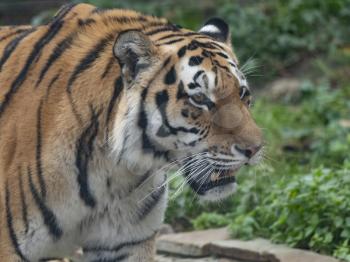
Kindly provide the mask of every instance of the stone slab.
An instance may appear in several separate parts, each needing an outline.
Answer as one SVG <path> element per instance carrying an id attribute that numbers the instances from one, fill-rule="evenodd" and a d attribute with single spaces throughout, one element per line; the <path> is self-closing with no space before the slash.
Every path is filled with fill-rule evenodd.
<path id="1" fill-rule="evenodd" d="M 186 233 L 170 234 L 166 235 L 162 235 L 158 238 L 156 243 L 158 252 L 162 253 L 175 254 L 183 256 L 194 257 L 206 257 L 209 253 L 208 247 L 212 241 L 226 240 L 229 239 L 229 232 L 225 227 L 220 229 L 215 229 L 202 231 L 198 231 Z"/>
<path id="2" fill-rule="evenodd" d="M 240 261 L 224 258 L 214 258 L 210 257 L 200 258 L 190 258 L 172 257 L 158 255 L 156 258 L 155 262 L 238 262 Z"/>
<path id="3" fill-rule="evenodd" d="M 232 258 L 243 261 L 266 262 L 340 262 L 337 259 L 327 256 L 320 255 L 316 253 L 308 251 L 297 249 L 290 248 L 283 245 L 279 245 L 273 244 L 267 240 L 263 239 L 256 239 L 249 241 L 232 240 L 220 241 L 213 241 L 208 248 L 210 254 L 214 254 L 218 256 L 223 256 Z"/>

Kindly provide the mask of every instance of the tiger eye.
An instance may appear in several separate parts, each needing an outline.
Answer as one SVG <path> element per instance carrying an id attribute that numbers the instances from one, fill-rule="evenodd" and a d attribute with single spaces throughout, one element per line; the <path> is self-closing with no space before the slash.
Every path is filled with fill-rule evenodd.
<path id="1" fill-rule="evenodd" d="M 201 93 L 198 93 L 191 96 L 192 101 L 199 105 L 203 105 L 207 107 L 210 111 L 215 105 L 205 94 Z"/>
<path id="2" fill-rule="evenodd" d="M 204 94 L 200 93 L 196 94 L 195 94 L 190 97 L 195 101 L 193 102 L 195 102 L 199 104 L 203 104 L 205 102 L 206 96 Z"/>

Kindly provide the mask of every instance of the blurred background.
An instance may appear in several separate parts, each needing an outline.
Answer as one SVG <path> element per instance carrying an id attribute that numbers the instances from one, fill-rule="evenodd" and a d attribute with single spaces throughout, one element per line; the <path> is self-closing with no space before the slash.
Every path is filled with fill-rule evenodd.
<path id="1" fill-rule="evenodd" d="M 188 188 L 182 189 L 182 180 L 171 183 L 170 201 L 165 220 L 177 231 L 193 230 L 229 226 L 233 238 L 247 239 L 261 237 L 274 241 L 331 255 L 350 261 L 350 0 L 255 0 L 218 0 L 186 1 L 182 0 L 144 1 L 90 0 L 84 1 L 101 7 L 115 7 L 135 9 L 146 13 L 165 17 L 174 23 L 195 30 L 209 17 L 216 16 L 223 18 L 230 24 L 234 49 L 249 80 L 255 95 L 253 114 L 264 131 L 266 142 L 266 156 L 262 164 L 254 168 L 242 169 L 238 177 L 239 190 L 232 198 L 216 204 L 199 203 Z M 61 5 L 69 1 L 57 0 L 0 0 L 0 24 L 40 24 L 48 21 Z"/>

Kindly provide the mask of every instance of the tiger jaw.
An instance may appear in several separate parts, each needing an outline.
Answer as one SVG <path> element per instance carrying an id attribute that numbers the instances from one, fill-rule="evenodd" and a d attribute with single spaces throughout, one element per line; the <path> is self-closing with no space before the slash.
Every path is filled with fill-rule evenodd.
<path id="1" fill-rule="evenodd" d="M 214 169 L 209 176 L 203 171 L 198 173 L 198 175 L 194 178 L 190 176 L 187 180 L 189 185 L 195 192 L 197 194 L 204 197 L 204 199 L 211 200 L 217 200 L 226 197 L 234 192 L 234 188 L 236 184 L 236 180 L 235 175 L 240 167 L 235 167 L 237 168 L 223 170 L 221 169 Z M 214 196 L 210 197 L 212 192 L 215 192 Z M 190 174 L 189 172 L 184 176 L 188 177 Z"/>

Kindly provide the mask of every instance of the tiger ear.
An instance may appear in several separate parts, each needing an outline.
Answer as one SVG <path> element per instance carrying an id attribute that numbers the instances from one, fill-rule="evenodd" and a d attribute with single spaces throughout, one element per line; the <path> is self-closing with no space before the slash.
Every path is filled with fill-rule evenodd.
<path id="1" fill-rule="evenodd" d="M 210 18 L 198 32 L 209 36 L 221 42 L 223 42 L 230 45 L 231 44 L 230 37 L 230 33 L 228 24 L 223 20 L 220 18 Z"/>
<path id="2" fill-rule="evenodd" d="M 146 35 L 139 31 L 133 30 L 129 30 L 118 35 L 113 48 L 114 55 L 118 59 L 122 69 L 122 73 L 126 80 L 131 81 L 143 70 L 147 68 L 151 63 L 155 48 L 153 44 L 150 39 Z"/>

